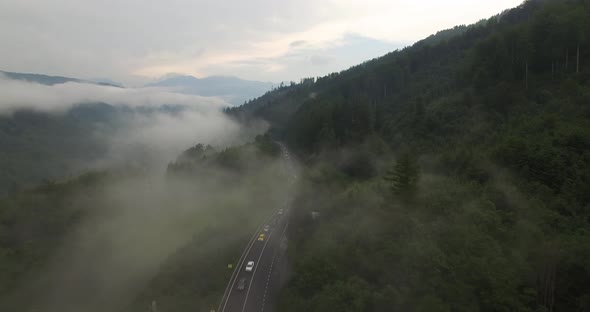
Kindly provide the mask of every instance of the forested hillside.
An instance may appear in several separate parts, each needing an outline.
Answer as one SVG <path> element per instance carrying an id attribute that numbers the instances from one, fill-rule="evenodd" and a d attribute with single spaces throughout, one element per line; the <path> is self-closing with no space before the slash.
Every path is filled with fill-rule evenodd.
<path id="1" fill-rule="evenodd" d="M 98 82 L 85 80 L 74 78 L 58 76 L 52 76 L 40 74 L 24 73 L 8 72 L 0 70 L 0 78 L 4 76 L 9 79 L 24 81 L 29 82 L 37 83 L 45 85 L 52 85 L 61 84 L 69 82 L 92 84 L 107 86 L 118 87 L 122 87 L 121 85 L 116 83 L 110 82 Z"/>
<path id="2" fill-rule="evenodd" d="M 89 169 L 90 165 L 105 156 L 108 151 L 107 135 L 117 132 L 117 118 L 122 118 L 122 111 L 110 105 L 103 103 L 83 103 L 62 114 L 50 114 L 29 109 L 18 110 L 12 114 L 0 113 L 0 173 L 0 196 L 30 188 L 50 180 L 65 178 L 73 174 L 79 174 L 83 171 Z M 106 83 L 96 83 L 75 78 L 0 71 L 0 83 L 4 78 L 8 81 L 18 81 L 48 86 L 52 86 L 68 83 L 114 86 Z M 49 103 L 37 103 L 41 106 L 45 105 L 49 106 Z"/>
<path id="3" fill-rule="evenodd" d="M 271 121 L 273 134 L 284 139 L 306 165 L 290 229 L 291 255 L 295 262 L 294 275 L 281 300 L 281 311 L 590 311 L 590 103 L 590 0 L 529 0 L 518 7 L 471 26 L 463 26 L 437 34 L 414 45 L 340 72 L 284 86 L 227 113 L 245 122 L 256 117 Z M 311 211 L 319 212 L 319 218 L 311 219 Z"/>
<path id="4" fill-rule="evenodd" d="M 72 174 L 77 174 L 88 168 L 91 163 L 100 159 L 108 153 L 108 143 L 104 135 L 99 135 L 98 130 L 110 129 L 104 125 L 111 126 L 110 133 L 116 133 L 115 121 L 116 108 L 106 104 L 90 104 L 79 106 L 62 115 L 52 115 L 30 111 L 20 111 L 10 116 L 0 116 L 0 143 L 3 147 L 0 151 L 0 195 L 10 194 L 39 184 L 45 181 L 64 178 Z"/>
<path id="5" fill-rule="evenodd" d="M 63 182 L 48 182 L 36 188 L 15 193 L 0 200 L 0 307 L 8 311 L 147 311 L 155 301 L 162 311 L 207 311 L 217 306 L 232 272 L 226 265 L 234 262 L 253 232 L 292 190 L 278 152 L 278 146 L 267 137 L 259 136 L 254 143 L 222 149 L 199 144 L 186 151 L 170 164 L 165 177 L 152 175 L 148 172 L 131 168 L 89 173 Z"/>

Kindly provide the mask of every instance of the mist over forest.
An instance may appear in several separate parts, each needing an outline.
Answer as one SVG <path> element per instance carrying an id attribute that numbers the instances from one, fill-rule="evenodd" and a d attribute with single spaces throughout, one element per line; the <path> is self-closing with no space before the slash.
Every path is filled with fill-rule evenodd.
<path id="1" fill-rule="evenodd" d="M 264 131 L 264 122 L 244 129 L 220 111 L 229 105 L 220 98 L 180 94 L 156 88 L 125 88 L 74 81 L 69 81 L 52 84 L 18 80 L 0 76 L 0 128 L 2 132 L 0 141 L 5 148 L 0 151 L 1 165 L 3 174 L 0 178 L 0 193 L 4 194 L 12 190 L 24 189 L 47 180 L 59 180 L 82 173 L 88 170 L 103 169 L 114 166 L 145 166 L 162 171 L 166 164 L 187 148 L 201 141 L 221 147 L 239 143 Z"/>
<path id="2" fill-rule="evenodd" d="M 340 71 L 272 84 L 220 76 L 201 78 L 173 74 L 136 88 L 99 80 L 0 72 L 0 307 L 13 311 L 87 312 L 176 311 L 303 311 L 590 311 L 590 49 L 590 2 L 586 0 L 530 0 L 474 23 L 441 30 L 421 40 Z M 244 49 L 242 59 L 229 52 L 212 58 L 204 49 L 189 54 L 212 62 L 193 71 L 233 67 L 237 73 L 262 63 L 271 77 L 303 57 L 323 69 L 345 44 L 340 42 L 314 46 L 313 40 L 276 39 L 258 47 L 259 55 Z M 324 37 L 338 24 L 327 23 L 311 32 Z M 165 66 L 157 62 L 143 71 L 178 69 L 177 64 Z M 156 61 L 175 59 L 171 51 L 147 57 Z M 285 64 L 276 55 L 263 53 L 268 47 L 284 52 Z M 257 22 L 288 23 L 290 15 Z M 370 50 L 379 42 L 356 38 Z M 373 25 L 362 19 L 353 24 L 363 29 Z M 235 98 L 249 100 L 236 107 Z"/>

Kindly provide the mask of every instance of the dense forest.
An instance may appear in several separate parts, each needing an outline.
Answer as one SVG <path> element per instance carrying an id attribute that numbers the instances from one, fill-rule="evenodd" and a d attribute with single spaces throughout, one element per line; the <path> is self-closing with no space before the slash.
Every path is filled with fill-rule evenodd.
<path id="1" fill-rule="evenodd" d="M 109 146 L 109 136 L 113 136 L 122 125 L 121 120 L 131 118 L 130 111 L 104 103 L 82 103 L 63 113 L 49 113 L 28 109 L 20 109 L 11 114 L 0 113 L 0 174 L 0 196 L 24 190 L 51 180 L 63 179 L 83 173 L 108 154 Z M 0 80 L 7 79 L 41 85 L 52 86 L 69 83 L 109 86 L 116 86 L 108 83 L 97 83 L 74 78 L 0 71 Z M 42 106 L 50 104 L 38 103 Z"/>
<path id="2" fill-rule="evenodd" d="M 89 173 L 60 182 L 47 182 L 35 188 L 20 191 L 0 199 L 0 307 L 12 311 L 146 311 L 155 301 L 161 311 L 209 311 L 217 306 L 232 272 L 226 266 L 234 262 L 255 229 L 292 191 L 282 159 L 278 157 L 280 149 L 268 136 L 259 136 L 252 143 L 226 148 L 198 145 L 187 150 L 169 165 L 164 177 L 133 167 Z"/>
<path id="3" fill-rule="evenodd" d="M 269 121 L 271 129 L 248 144 L 222 148 L 199 144 L 188 149 L 167 165 L 164 176 L 142 170 L 140 166 L 122 166 L 58 181 L 49 179 L 32 188 L 41 179 L 70 171 L 75 163 L 107 152 L 104 137 L 93 137 L 96 128 L 117 128 L 117 120 L 127 118 L 128 111 L 100 103 L 77 106 L 63 115 L 48 116 L 24 110 L 0 119 L 0 167 L 4 175 L 0 182 L 0 199 L 0 308 L 16 311 L 145 311 L 156 302 L 159 311 L 208 311 L 217 307 L 231 272 L 226 265 L 234 262 L 263 218 L 295 193 L 288 231 L 292 276 L 279 298 L 279 311 L 590 311 L 590 0 L 528 0 L 518 7 L 471 25 L 463 25 L 439 32 L 411 46 L 336 73 L 285 84 L 226 113 L 244 124 Z M 277 140 L 286 143 L 301 163 L 296 186 L 286 173 Z"/>
<path id="4" fill-rule="evenodd" d="M 109 129 L 103 125 L 114 126 L 116 122 L 113 118 L 116 113 L 114 108 L 106 104 L 93 104 L 89 105 L 81 105 L 62 115 L 52 115 L 30 111 L 19 111 L 10 116 L 0 116 L 0 143 L 3 147 L 0 151 L 0 196 L 24 190 L 49 180 L 60 179 L 79 174 L 88 168 L 91 163 L 99 160 L 108 153 L 108 142 L 104 136 L 97 135 L 97 129 Z M 116 132 L 113 126 L 111 134 Z"/>
<path id="5" fill-rule="evenodd" d="M 337 73 L 284 85 L 227 113 L 246 123 L 255 118 L 264 118 L 272 124 L 271 134 L 285 141 L 299 157 L 305 167 L 289 230 L 290 254 L 295 263 L 292 280 L 281 296 L 280 311 L 590 311 L 590 102 L 590 0 L 528 0 L 520 6 L 470 26 L 462 26 L 439 33 L 406 48 Z M 313 219 L 310 212 L 318 212 L 320 217 Z"/>

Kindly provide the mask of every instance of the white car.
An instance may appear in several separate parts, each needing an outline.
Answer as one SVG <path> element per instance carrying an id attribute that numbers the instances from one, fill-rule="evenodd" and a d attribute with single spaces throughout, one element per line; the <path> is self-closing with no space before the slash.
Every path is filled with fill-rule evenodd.
<path id="1" fill-rule="evenodd" d="M 279 216 L 280 215 L 283 215 L 284 211 L 282 208 L 278 211 Z"/>
<path id="2" fill-rule="evenodd" d="M 249 261 L 246 266 L 245 269 L 247 272 L 251 272 L 253 270 L 254 266 L 254 261 Z"/>
<path id="3" fill-rule="evenodd" d="M 265 231 L 263 232 L 268 232 L 270 227 L 269 225 L 265 225 L 263 230 Z"/>

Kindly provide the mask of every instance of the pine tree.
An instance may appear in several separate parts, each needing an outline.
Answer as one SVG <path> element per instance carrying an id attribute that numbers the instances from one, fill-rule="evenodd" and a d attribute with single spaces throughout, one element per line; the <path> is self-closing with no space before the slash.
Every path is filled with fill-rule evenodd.
<path id="1" fill-rule="evenodd" d="M 390 182 L 390 186 L 393 194 L 400 196 L 406 199 L 411 198 L 415 193 L 419 177 L 419 168 L 415 159 L 412 155 L 405 153 L 400 157 L 395 165 L 387 174 L 384 179 Z"/>

